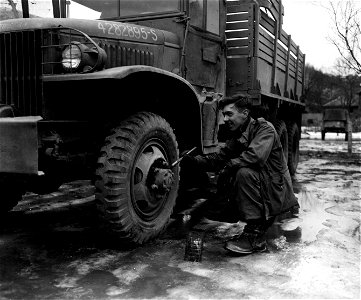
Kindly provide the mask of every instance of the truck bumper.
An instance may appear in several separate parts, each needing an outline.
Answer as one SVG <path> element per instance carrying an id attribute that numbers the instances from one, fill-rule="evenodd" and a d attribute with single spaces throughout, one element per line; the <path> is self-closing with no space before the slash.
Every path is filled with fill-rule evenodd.
<path id="1" fill-rule="evenodd" d="M 39 116 L 29 116 L 27 117 L 0 118 L 0 173 L 7 173 L 32 174 L 38 174 L 38 121 L 43 119 Z"/>

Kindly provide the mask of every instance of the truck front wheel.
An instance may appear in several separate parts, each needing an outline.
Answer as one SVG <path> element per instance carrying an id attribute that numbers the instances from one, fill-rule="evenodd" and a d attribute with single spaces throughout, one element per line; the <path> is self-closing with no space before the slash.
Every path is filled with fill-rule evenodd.
<path id="1" fill-rule="evenodd" d="M 172 129 L 166 120 L 159 116 L 148 112 L 142 112 L 134 115 L 124 121 L 117 127 L 112 130 L 112 134 L 106 137 L 104 145 L 101 149 L 96 175 L 96 197 L 98 207 L 113 232 L 117 232 L 118 236 L 139 244 L 157 236 L 167 225 L 175 204 L 179 183 L 179 165 L 175 166 L 171 170 L 165 167 L 178 159 L 178 146 Z"/>

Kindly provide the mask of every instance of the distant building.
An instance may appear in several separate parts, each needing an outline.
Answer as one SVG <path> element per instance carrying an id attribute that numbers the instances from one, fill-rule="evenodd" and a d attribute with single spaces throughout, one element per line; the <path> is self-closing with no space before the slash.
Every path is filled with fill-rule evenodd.
<path id="1" fill-rule="evenodd" d="M 323 105 L 324 110 L 325 109 L 330 108 L 347 108 L 347 102 L 344 96 L 339 96 L 334 99 L 330 101 Z M 355 96 L 351 104 L 351 113 L 353 110 L 357 110 L 360 106 L 360 99 L 361 91 L 357 94 L 359 94 L 359 96 Z"/>
<path id="2" fill-rule="evenodd" d="M 350 117 L 352 121 L 352 123 L 353 131 L 357 131 L 357 132 L 361 131 L 361 88 L 356 94 L 351 104 Z M 323 105 L 323 110 L 329 109 L 346 108 L 347 110 L 347 102 L 344 96 L 339 96 L 334 99 L 330 101 Z"/>
<path id="3" fill-rule="evenodd" d="M 302 126 L 309 127 L 320 127 L 322 123 L 322 113 L 305 113 L 303 114 L 302 115 Z"/>

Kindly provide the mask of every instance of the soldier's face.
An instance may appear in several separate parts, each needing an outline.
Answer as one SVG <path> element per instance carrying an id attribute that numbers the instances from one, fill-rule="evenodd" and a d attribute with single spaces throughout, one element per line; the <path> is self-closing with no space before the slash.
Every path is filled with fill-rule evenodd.
<path id="1" fill-rule="evenodd" d="M 237 109 L 234 105 L 235 104 L 229 104 L 224 107 L 222 111 L 224 117 L 224 121 L 227 126 L 231 131 L 235 131 L 236 130 L 246 122 L 248 116 L 249 110 L 245 109 L 240 112 Z"/>

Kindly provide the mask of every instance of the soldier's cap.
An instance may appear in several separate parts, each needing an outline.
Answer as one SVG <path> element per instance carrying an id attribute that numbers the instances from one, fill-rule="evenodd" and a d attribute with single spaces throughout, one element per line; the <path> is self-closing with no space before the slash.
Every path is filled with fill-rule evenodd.
<path id="1" fill-rule="evenodd" d="M 251 102 L 249 96 L 245 94 L 237 94 L 231 96 L 222 98 L 219 102 L 219 106 L 221 110 L 222 109 L 226 106 L 230 104 L 235 104 L 235 107 L 239 110 L 246 109 L 250 109 L 251 107 Z"/>

